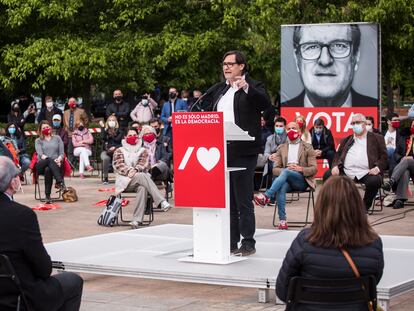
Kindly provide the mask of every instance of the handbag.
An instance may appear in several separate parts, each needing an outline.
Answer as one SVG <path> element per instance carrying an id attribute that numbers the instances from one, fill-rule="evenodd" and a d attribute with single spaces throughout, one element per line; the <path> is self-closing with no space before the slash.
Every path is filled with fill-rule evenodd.
<path id="1" fill-rule="evenodd" d="M 356 278 L 360 278 L 360 273 L 350 255 L 346 249 L 340 248 L 341 251 L 347 261 L 354 273 Z M 368 310 L 370 311 L 374 311 L 373 303 L 370 301 L 368 304 Z M 383 309 L 377 303 L 375 311 L 383 311 Z M 362 286 L 364 290 L 364 286 L 362 284 Z"/>
<path id="2" fill-rule="evenodd" d="M 62 197 L 64 201 L 64 202 L 69 203 L 78 201 L 78 197 L 76 191 L 73 187 L 67 187 L 63 190 Z"/>

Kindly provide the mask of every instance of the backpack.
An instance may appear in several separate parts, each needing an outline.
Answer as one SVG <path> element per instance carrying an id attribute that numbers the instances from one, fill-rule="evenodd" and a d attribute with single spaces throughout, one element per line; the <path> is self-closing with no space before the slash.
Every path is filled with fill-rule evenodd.
<path id="1" fill-rule="evenodd" d="M 118 214 L 121 207 L 122 202 L 121 198 L 111 195 L 108 199 L 105 207 L 98 219 L 97 222 L 99 225 L 112 227 L 118 219 Z"/>

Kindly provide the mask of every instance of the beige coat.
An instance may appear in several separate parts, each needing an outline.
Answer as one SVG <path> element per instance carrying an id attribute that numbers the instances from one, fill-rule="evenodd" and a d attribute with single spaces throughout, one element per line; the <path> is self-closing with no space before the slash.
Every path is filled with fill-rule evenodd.
<path id="1" fill-rule="evenodd" d="M 80 108 L 77 107 L 74 111 L 74 128 L 78 122 L 81 121 L 86 128 L 88 127 L 89 119 L 84 109 Z M 69 125 L 70 109 L 68 109 L 64 111 L 63 118 L 63 122 L 65 130 L 68 132 L 69 137 L 72 137 L 72 133 L 74 132 L 69 130 Z"/>
<path id="2" fill-rule="evenodd" d="M 299 161 L 298 165 L 303 168 L 303 174 L 308 185 L 314 190 L 316 186 L 314 178 L 317 172 L 317 165 L 315 153 L 313 146 L 300 140 L 299 145 L 298 157 Z M 274 163 L 273 172 L 274 176 L 280 176 L 282 169 L 286 168 L 287 164 L 289 143 L 287 142 L 278 147 L 276 151 L 276 158 Z"/>

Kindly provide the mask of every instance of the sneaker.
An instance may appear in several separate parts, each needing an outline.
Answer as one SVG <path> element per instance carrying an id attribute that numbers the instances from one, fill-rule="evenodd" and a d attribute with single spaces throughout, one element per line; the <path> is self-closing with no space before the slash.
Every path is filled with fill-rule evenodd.
<path id="1" fill-rule="evenodd" d="M 167 212 L 168 211 L 173 207 L 165 200 L 161 202 L 160 207 L 163 212 Z"/>
<path id="2" fill-rule="evenodd" d="M 128 224 L 131 226 L 131 229 L 138 229 L 141 225 L 142 227 L 142 223 L 137 221 L 133 221 Z"/>
<path id="3" fill-rule="evenodd" d="M 109 184 L 108 177 L 104 177 L 103 181 L 103 185 L 108 185 Z"/>
<path id="4" fill-rule="evenodd" d="M 81 179 L 85 179 L 85 175 L 84 174 L 80 174 L 79 176 Z"/>
<path id="5" fill-rule="evenodd" d="M 89 166 L 86 166 L 86 170 L 89 172 L 93 171 L 94 169 L 91 165 L 87 165 Z"/>
<path id="6" fill-rule="evenodd" d="M 288 225 L 286 221 L 287 220 L 280 220 L 278 227 L 278 230 L 288 230 Z"/>
<path id="7" fill-rule="evenodd" d="M 386 191 L 391 191 L 392 188 L 395 183 L 395 182 L 391 177 L 388 181 L 383 184 L 382 189 Z"/>
<path id="8" fill-rule="evenodd" d="M 264 193 L 260 193 L 260 194 L 254 196 L 254 201 L 256 204 L 261 206 L 264 207 L 270 202 L 270 200 Z"/>
<path id="9" fill-rule="evenodd" d="M 400 200 L 396 200 L 393 205 L 393 209 L 400 209 L 404 207 L 404 201 Z"/>
<path id="10" fill-rule="evenodd" d="M 52 203 L 52 199 L 51 199 L 50 195 L 46 195 L 45 204 L 51 204 Z"/>
<path id="11" fill-rule="evenodd" d="M 275 206 L 275 204 L 276 204 L 274 200 L 270 200 L 267 204 L 267 206 Z"/>
<path id="12" fill-rule="evenodd" d="M 242 245 L 239 249 L 234 252 L 234 255 L 239 256 L 243 256 L 241 257 L 248 256 L 252 255 L 256 253 L 256 251 L 255 247 L 242 244 Z"/>

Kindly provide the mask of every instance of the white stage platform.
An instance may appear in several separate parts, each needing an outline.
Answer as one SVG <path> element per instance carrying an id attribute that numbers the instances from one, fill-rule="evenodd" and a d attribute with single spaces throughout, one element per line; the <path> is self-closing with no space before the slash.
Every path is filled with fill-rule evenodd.
<path id="1" fill-rule="evenodd" d="M 71 271 L 120 276 L 138 277 L 155 279 L 258 288 L 259 290 L 259 302 L 268 302 L 269 289 L 274 289 L 277 275 L 287 250 L 298 232 L 258 229 L 255 236 L 257 253 L 251 256 L 246 260 L 227 265 L 204 264 L 178 261 L 178 259 L 192 255 L 192 238 L 193 230 L 192 225 L 167 224 L 135 230 L 131 230 L 46 244 L 46 247 L 53 261 L 60 261 L 65 271 Z M 382 236 L 384 246 L 385 262 L 385 269 L 383 277 L 377 288 L 379 301 L 384 309 L 388 310 L 390 299 L 414 288 L 414 237 L 390 236 Z"/>

